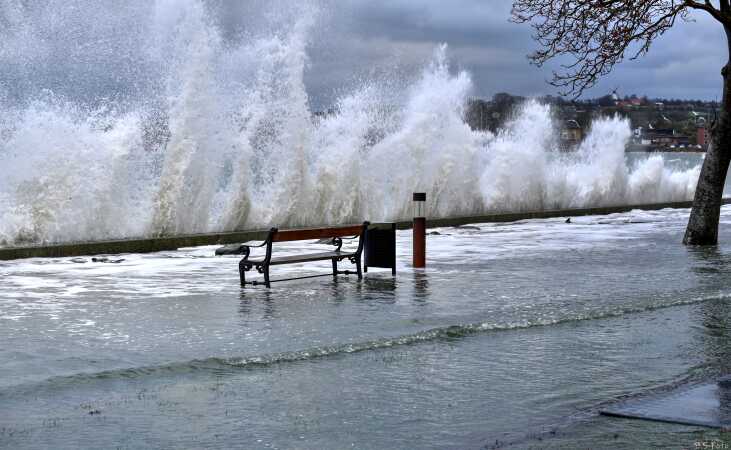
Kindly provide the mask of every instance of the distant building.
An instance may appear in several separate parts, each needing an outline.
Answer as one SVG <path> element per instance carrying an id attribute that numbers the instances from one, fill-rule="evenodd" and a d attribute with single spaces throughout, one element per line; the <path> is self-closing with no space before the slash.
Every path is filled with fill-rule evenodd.
<path id="1" fill-rule="evenodd" d="M 701 146 L 704 148 L 706 148 L 708 144 L 708 134 L 707 129 L 705 125 L 705 123 L 698 125 L 697 129 L 696 144 Z"/>
<path id="2" fill-rule="evenodd" d="M 640 98 L 636 97 L 632 97 L 628 98 L 623 99 L 625 100 L 620 100 L 616 102 L 616 106 L 620 108 L 630 109 L 634 108 L 638 108 L 644 105 L 644 100 Z"/>
<path id="3" fill-rule="evenodd" d="M 560 133 L 560 137 L 562 145 L 566 148 L 569 148 L 578 144 L 582 141 L 583 135 L 582 128 L 576 120 L 570 119 L 572 120 L 564 120 Z"/>
<path id="4" fill-rule="evenodd" d="M 673 128 L 650 128 L 646 129 L 641 129 L 641 135 L 640 140 L 642 145 L 651 146 L 657 148 L 674 148 L 682 146 L 683 147 L 690 145 L 690 137 L 677 133 Z"/>

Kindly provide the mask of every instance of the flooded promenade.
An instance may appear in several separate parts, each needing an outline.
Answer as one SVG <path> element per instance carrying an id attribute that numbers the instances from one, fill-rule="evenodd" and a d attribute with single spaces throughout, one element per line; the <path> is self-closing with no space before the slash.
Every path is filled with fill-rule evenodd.
<path id="1" fill-rule="evenodd" d="M 9 413 L 0 417 L 0 446 L 7 448 L 134 448 L 150 446 L 160 448 L 446 448 L 583 446 L 602 441 L 610 448 L 637 448 L 637 444 L 675 445 L 718 434 L 711 430 L 598 417 L 597 410 L 611 401 L 658 388 L 704 380 L 728 371 L 731 326 L 727 319 L 731 290 L 724 281 L 731 270 L 731 248 L 696 250 L 679 246 L 688 210 L 667 210 L 575 218 L 569 225 L 561 218 L 439 229 L 429 237 L 428 269 L 419 272 L 410 268 L 410 232 L 399 232 L 398 277 L 373 269 L 360 284 L 354 276 L 279 283 L 271 289 L 239 288 L 235 257 L 213 257 L 214 246 L 144 255 L 122 255 L 119 264 L 95 263 L 88 258 L 32 259 L 0 263 L 0 343 L 0 407 Z M 330 265 L 277 268 L 277 274 L 328 272 Z M 731 232 L 731 208 L 724 207 L 721 232 Z M 283 248 L 296 253 L 311 243 Z"/>

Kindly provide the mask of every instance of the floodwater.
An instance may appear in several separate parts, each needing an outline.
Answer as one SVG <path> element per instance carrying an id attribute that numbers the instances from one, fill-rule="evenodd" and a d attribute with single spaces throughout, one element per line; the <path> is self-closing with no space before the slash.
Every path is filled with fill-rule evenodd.
<path id="1" fill-rule="evenodd" d="M 324 449 L 461 448 L 692 448 L 699 443 L 729 438 L 715 430 L 602 417 L 596 410 L 618 399 L 731 373 L 731 246 L 693 250 L 680 245 L 688 210 L 668 210 L 573 218 L 541 220 L 440 229 L 428 238 L 428 269 L 410 269 L 410 231 L 398 232 L 398 276 L 373 268 L 360 283 L 354 276 L 326 277 L 274 284 L 272 288 L 239 288 L 236 257 L 213 257 L 214 246 L 145 255 L 122 255 L 119 263 L 96 263 L 87 258 L 36 259 L 0 262 L 0 448 L 279 448 Z M 272 278 L 329 272 L 329 262 L 274 268 Z M 731 236 L 731 207 L 722 214 L 721 239 Z M 318 248 L 312 243 L 281 247 L 283 252 Z"/>

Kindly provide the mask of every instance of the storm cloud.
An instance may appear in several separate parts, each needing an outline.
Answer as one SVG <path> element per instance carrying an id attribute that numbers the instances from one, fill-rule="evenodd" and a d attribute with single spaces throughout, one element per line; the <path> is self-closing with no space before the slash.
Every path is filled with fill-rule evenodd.
<path id="1" fill-rule="evenodd" d="M 380 69 L 397 66 L 404 71 L 415 70 L 427 60 L 437 45 L 445 42 L 449 48 L 449 57 L 454 66 L 471 72 L 475 85 L 475 95 L 485 97 L 501 92 L 530 96 L 534 95 L 557 94 L 556 90 L 545 82 L 559 63 L 540 68 L 530 65 L 526 56 L 536 49 L 529 26 L 509 22 L 511 2 L 507 0 L 455 0 L 448 2 L 433 0 L 346 0 L 320 3 L 324 11 L 318 31 L 311 44 L 307 84 L 315 103 L 328 103 L 339 89 Z M 695 13 L 690 22 L 681 22 L 653 45 L 649 54 L 635 61 L 625 61 L 587 93 L 585 97 L 601 96 L 617 88 L 620 95 L 639 94 L 653 97 L 717 99 L 720 95 L 721 83 L 720 71 L 727 59 L 723 28 L 705 13 Z"/>
<path id="2" fill-rule="evenodd" d="M 540 68 L 530 65 L 526 56 L 536 49 L 529 25 L 510 23 L 511 0 L 276 0 L 204 0 L 210 8 L 212 21 L 222 30 L 225 38 L 234 41 L 257 35 L 276 35 L 287 29 L 300 15 L 312 12 L 316 20 L 308 39 L 308 64 L 304 80 L 314 109 L 328 108 L 341 95 L 371 80 L 402 86 L 418 75 L 439 45 L 446 44 L 453 70 L 464 69 L 472 75 L 475 96 L 489 97 L 501 91 L 529 97 L 557 93 L 546 81 L 557 63 Z M 44 0 L 36 2 L 2 0 L 0 11 L 0 99 L 5 86 L 9 97 L 30 97 L 44 88 L 73 99 L 133 97 L 148 97 L 150 91 L 159 88 L 154 83 L 154 67 L 149 67 L 144 19 L 153 13 L 155 3 L 142 0 L 120 4 L 110 0 L 94 2 L 95 8 L 89 8 L 89 0 Z M 680 22 L 653 45 L 649 54 L 635 61 L 626 61 L 586 93 L 585 97 L 602 96 L 617 89 L 620 95 L 638 94 L 652 97 L 717 99 L 721 92 L 720 70 L 727 60 L 725 37 L 721 26 L 706 14 L 699 11 L 690 22 Z M 12 15 L 22 10 L 27 17 Z"/>

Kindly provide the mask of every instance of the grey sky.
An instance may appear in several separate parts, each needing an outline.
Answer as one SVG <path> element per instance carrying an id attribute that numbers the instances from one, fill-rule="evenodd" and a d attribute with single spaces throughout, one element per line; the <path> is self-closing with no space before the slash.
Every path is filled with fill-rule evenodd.
<path id="1" fill-rule="evenodd" d="M 391 67 L 397 64 L 405 68 L 415 68 L 427 60 L 438 43 L 448 43 L 450 60 L 455 66 L 472 72 L 477 95 L 487 96 L 504 91 L 524 95 L 556 94 L 555 90 L 544 81 L 550 76 L 550 68 L 537 68 L 529 65 L 526 56 L 534 47 L 529 26 L 509 23 L 511 1 L 507 0 L 340 0 L 329 3 L 311 49 L 311 65 L 307 79 L 308 86 L 317 103 L 330 101 L 333 90 L 369 73 L 379 67 Z M 635 93 L 654 97 L 715 99 L 720 95 L 720 69 L 727 59 L 723 29 L 705 14 L 697 13 L 695 23 L 680 23 L 657 42 L 648 55 L 640 60 L 625 62 L 586 95 L 591 96 L 603 95 L 618 87 L 620 95 Z"/>
<path id="2" fill-rule="evenodd" d="M 511 0 L 204 0 L 211 8 L 213 21 L 232 39 L 255 35 L 259 32 L 279 34 L 293 24 L 293 18 L 314 10 L 319 11 L 319 19 L 310 36 L 309 67 L 304 79 L 315 109 L 330 105 L 343 92 L 347 92 L 367 79 L 377 78 L 396 84 L 420 72 L 440 43 L 447 43 L 452 67 L 469 70 L 473 77 L 476 95 L 488 98 L 499 91 L 529 96 L 557 93 L 545 81 L 551 74 L 550 67 L 539 68 L 529 65 L 526 57 L 535 47 L 529 26 L 509 23 Z M 150 34 L 143 29 L 144 19 L 153 14 L 158 3 L 170 8 L 197 5 L 195 1 L 172 0 L 119 2 L 114 0 L 0 0 L 0 101 L 4 92 L 19 98 L 32 97 L 45 88 L 74 99 L 81 98 L 147 96 L 148 91 L 156 89 L 155 64 L 148 62 Z M 695 23 L 680 23 L 657 42 L 645 58 L 624 63 L 586 95 L 601 96 L 617 88 L 621 95 L 634 93 L 654 97 L 715 99 L 721 94 L 720 70 L 727 58 L 722 28 L 704 13 L 697 13 Z"/>

